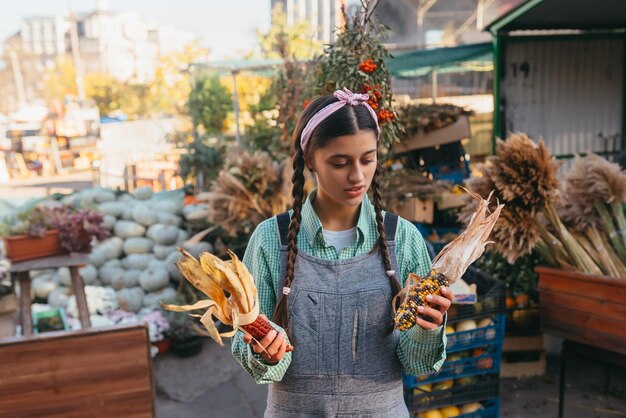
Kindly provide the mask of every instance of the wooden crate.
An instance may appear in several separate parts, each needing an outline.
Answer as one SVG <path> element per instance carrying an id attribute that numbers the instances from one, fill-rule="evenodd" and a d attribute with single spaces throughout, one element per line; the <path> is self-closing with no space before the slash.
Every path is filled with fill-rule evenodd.
<path id="1" fill-rule="evenodd" d="M 536 270 L 539 274 L 541 325 L 544 332 L 570 340 L 626 355 L 626 280 L 592 275 L 537 266 Z"/>
<path id="2" fill-rule="evenodd" d="M 0 394 L 0 417 L 35 417 L 40 416 L 64 418 L 93 417 L 154 417 L 154 393 L 148 332 L 145 326 L 134 325 L 66 332 L 52 332 L 30 337 L 9 338 L 0 340 Z"/>
<path id="3" fill-rule="evenodd" d="M 503 348 L 503 354 L 500 374 L 501 378 L 532 376 L 536 376 L 545 374 L 546 368 L 546 355 L 543 346 L 543 335 L 535 336 L 505 337 Z M 507 353 L 512 353 L 514 352 L 533 352 L 538 353 L 540 359 L 533 361 L 507 361 Z"/>

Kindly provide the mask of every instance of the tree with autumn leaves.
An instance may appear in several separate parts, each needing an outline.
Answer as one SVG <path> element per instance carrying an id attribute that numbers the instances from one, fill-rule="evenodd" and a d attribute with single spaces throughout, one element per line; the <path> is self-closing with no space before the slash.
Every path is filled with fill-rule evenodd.
<path id="1" fill-rule="evenodd" d="M 324 54 L 319 58 L 315 77 L 316 81 L 315 94 L 329 94 L 338 89 L 345 87 L 354 92 L 366 93 L 370 96 L 369 103 L 376 112 L 381 129 L 381 142 L 385 148 L 389 148 L 393 143 L 398 141 L 402 134 L 402 128 L 398 121 L 398 116 L 392 105 L 391 78 L 384 61 L 392 56 L 383 45 L 387 37 L 388 28 L 381 24 L 374 14 L 378 0 L 361 0 L 362 9 L 353 16 L 347 16 L 344 8 L 345 28 L 339 31 L 335 42 L 325 47 Z"/>

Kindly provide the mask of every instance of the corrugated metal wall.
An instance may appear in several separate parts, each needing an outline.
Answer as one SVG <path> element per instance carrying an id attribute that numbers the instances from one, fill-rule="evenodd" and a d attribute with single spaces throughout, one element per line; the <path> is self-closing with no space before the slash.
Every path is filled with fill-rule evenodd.
<path id="1" fill-rule="evenodd" d="M 551 152 L 556 155 L 592 151 L 596 152 L 621 149 L 624 85 L 624 40 L 619 38 L 607 39 L 579 38 L 567 39 L 552 39 L 541 37 L 535 40 L 508 38 L 506 47 L 502 94 L 504 109 L 504 127 L 507 132 L 523 131 L 535 139 L 543 137 Z M 602 140 L 601 136 L 614 139 Z"/>

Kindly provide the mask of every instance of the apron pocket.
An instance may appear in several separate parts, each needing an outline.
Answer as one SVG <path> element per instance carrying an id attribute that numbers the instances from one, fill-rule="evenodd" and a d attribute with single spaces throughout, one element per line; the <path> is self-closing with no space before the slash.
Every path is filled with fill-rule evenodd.
<path id="1" fill-rule="evenodd" d="M 355 375 L 378 375 L 388 373 L 394 369 L 394 365 L 397 361 L 396 348 L 397 340 L 392 330 L 392 316 L 390 303 L 382 288 L 358 292 L 358 302 L 359 321 L 357 343 L 357 359 L 355 370 Z"/>
<path id="2" fill-rule="evenodd" d="M 291 341 L 294 346 L 294 350 L 291 363 L 289 367 L 289 372 L 294 375 L 315 375 L 319 374 L 320 361 L 320 337 L 320 326 L 321 296 L 315 292 L 300 289 L 295 292 L 295 295 L 290 295 L 289 312 L 289 328 Z"/>

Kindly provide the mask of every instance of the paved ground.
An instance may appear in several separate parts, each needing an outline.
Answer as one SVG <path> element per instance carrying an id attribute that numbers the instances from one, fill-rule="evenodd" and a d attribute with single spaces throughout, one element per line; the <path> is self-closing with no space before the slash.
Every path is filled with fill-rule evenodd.
<path id="1" fill-rule="evenodd" d="M 266 402 L 267 386 L 256 385 L 231 356 L 229 347 L 222 348 L 207 340 L 200 355 L 187 359 L 180 359 L 169 353 L 155 359 L 155 376 L 157 387 L 157 418 L 185 418 L 208 417 L 225 418 L 262 417 Z M 617 418 L 626 417 L 626 370 L 613 370 L 608 394 L 604 393 L 605 371 L 595 363 L 578 358 L 570 364 L 567 380 L 565 418 Z M 500 387 L 501 401 L 500 416 L 508 418 L 557 417 L 558 403 L 558 357 L 550 356 L 548 360 L 548 371 L 545 376 L 520 379 L 502 379 Z"/>

